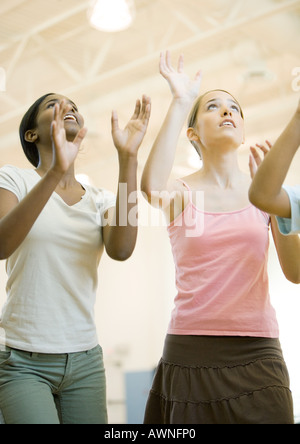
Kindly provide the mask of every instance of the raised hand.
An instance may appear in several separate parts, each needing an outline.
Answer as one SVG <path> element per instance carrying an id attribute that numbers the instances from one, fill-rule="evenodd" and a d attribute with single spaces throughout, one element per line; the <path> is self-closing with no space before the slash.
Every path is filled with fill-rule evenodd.
<path id="1" fill-rule="evenodd" d="M 262 152 L 264 157 L 267 155 L 272 147 L 272 144 L 268 141 L 266 141 L 266 145 L 258 144 L 257 143 L 255 147 L 250 147 L 251 152 L 249 160 L 249 165 L 251 177 L 253 179 L 257 171 L 263 160 L 260 155 L 258 151 L 258 149 Z"/>
<path id="2" fill-rule="evenodd" d="M 167 54 L 161 53 L 160 60 L 160 72 L 163 77 L 167 80 L 171 89 L 174 98 L 179 99 L 184 99 L 195 100 L 199 94 L 201 84 L 202 76 L 201 71 L 198 71 L 193 81 L 184 71 L 184 57 L 185 56 L 181 55 L 178 62 L 178 66 L 177 70 L 173 68 L 171 60 L 171 55 L 169 51 L 165 53 Z"/>
<path id="3" fill-rule="evenodd" d="M 68 105 L 64 99 L 61 103 L 55 104 L 53 121 L 51 127 L 51 134 L 53 150 L 53 158 L 52 169 L 61 174 L 65 174 L 74 162 L 78 154 L 80 146 L 87 132 L 87 128 L 81 128 L 73 141 L 68 141 L 65 126 L 64 116 L 72 109 L 72 106 Z"/>
<path id="4" fill-rule="evenodd" d="M 120 130 L 118 116 L 116 111 L 113 111 L 112 116 L 112 135 L 115 146 L 117 149 L 119 154 L 132 156 L 136 156 L 141 145 L 147 130 L 150 118 L 151 110 L 151 101 L 149 97 L 143 96 L 142 102 L 137 100 L 134 114 L 124 129 L 125 130 Z"/>

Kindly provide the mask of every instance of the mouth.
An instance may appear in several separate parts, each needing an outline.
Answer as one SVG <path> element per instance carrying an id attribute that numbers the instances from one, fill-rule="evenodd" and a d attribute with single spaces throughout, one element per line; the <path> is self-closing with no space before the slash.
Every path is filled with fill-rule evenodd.
<path id="1" fill-rule="evenodd" d="M 64 121 L 70 121 L 78 123 L 76 116 L 72 114 L 66 114 L 64 118 Z"/>
<path id="2" fill-rule="evenodd" d="M 236 128 L 236 126 L 233 120 L 227 119 L 223 121 L 220 125 L 220 127 L 231 127 Z"/>

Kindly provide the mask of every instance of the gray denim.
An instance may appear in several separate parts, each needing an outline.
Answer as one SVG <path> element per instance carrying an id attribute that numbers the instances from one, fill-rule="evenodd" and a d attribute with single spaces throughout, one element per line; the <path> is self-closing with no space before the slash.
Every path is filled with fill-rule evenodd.
<path id="1" fill-rule="evenodd" d="M 5 424 L 107 424 L 106 389 L 106 382 L 102 350 L 98 345 L 95 349 L 84 352 L 67 354 L 47 354 L 31 353 L 5 347 L 5 351 L 0 351 L 0 409 L 4 418 Z"/>

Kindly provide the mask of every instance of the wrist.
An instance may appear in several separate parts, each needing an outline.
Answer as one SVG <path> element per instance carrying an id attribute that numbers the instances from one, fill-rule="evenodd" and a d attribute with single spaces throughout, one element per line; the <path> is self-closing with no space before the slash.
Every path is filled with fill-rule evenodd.
<path id="1" fill-rule="evenodd" d="M 183 107 L 188 107 L 190 110 L 190 108 L 193 104 L 195 101 L 197 97 L 191 98 L 193 97 L 178 97 L 174 96 L 173 98 L 173 102 L 175 105 L 179 105 Z"/>
<path id="2" fill-rule="evenodd" d="M 64 173 L 60 171 L 58 171 L 53 168 L 50 168 L 46 174 L 46 177 L 50 180 L 54 182 L 52 183 L 56 183 L 58 184 L 63 177 L 64 175 Z"/>
<path id="3" fill-rule="evenodd" d="M 125 152 L 127 153 L 119 152 L 118 151 L 119 165 L 122 166 L 126 166 L 128 165 L 137 166 L 138 162 L 137 153 L 133 153 Z"/>
<path id="4" fill-rule="evenodd" d="M 128 183 L 128 182 L 133 180 L 134 177 L 136 181 L 136 179 L 138 166 L 137 156 L 128 156 L 120 155 L 119 153 L 119 182 L 124 182 Z"/>

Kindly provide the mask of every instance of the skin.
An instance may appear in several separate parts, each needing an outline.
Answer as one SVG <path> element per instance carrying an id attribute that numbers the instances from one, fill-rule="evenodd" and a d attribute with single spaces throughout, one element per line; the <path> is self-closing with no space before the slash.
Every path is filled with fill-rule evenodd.
<path id="1" fill-rule="evenodd" d="M 267 140 L 267 147 L 271 150 L 264 160 L 256 174 L 249 192 L 249 196 L 252 203 L 263 210 L 280 217 L 287 218 L 291 218 L 291 207 L 289 197 L 282 187 L 294 157 L 300 145 L 300 100 L 298 107 L 290 122 L 276 142 L 273 147 Z M 265 145 L 257 145 L 256 148 L 251 146 L 252 155 L 250 161 L 250 167 L 255 164 L 259 156 L 257 148 L 265 152 Z"/>
<path id="2" fill-rule="evenodd" d="M 289 123 L 281 135 L 273 146 L 267 140 L 266 145 L 257 144 L 257 147 L 251 147 L 250 167 L 251 173 L 254 178 L 249 191 L 249 197 L 251 202 L 260 209 L 274 215 L 284 218 L 291 218 L 291 204 L 287 193 L 283 188 L 283 184 L 285 180 L 291 164 L 300 144 L 300 101 L 297 110 Z M 283 252 L 281 256 L 284 254 L 289 257 L 290 266 L 284 270 L 287 278 L 294 283 L 300 283 L 300 238 L 298 235 L 286 236 L 278 236 L 278 229 L 275 234 Z M 260 158 L 259 150 L 263 151 L 265 157 L 263 163 Z M 276 222 L 273 215 L 274 227 Z M 287 258 L 282 265 L 286 264 Z"/>
<path id="3" fill-rule="evenodd" d="M 202 169 L 183 179 L 193 191 L 194 204 L 196 204 L 195 195 L 198 190 L 204 192 L 205 200 L 204 205 L 207 212 L 228 212 L 242 209 L 249 205 L 248 191 L 251 184 L 251 176 L 243 173 L 238 166 L 238 148 L 244 141 L 244 122 L 239 109 L 239 105 L 235 102 L 230 94 L 218 90 L 206 95 L 200 107 L 195 128 L 189 128 L 187 134 L 190 140 L 196 142 L 198 151 L 202 155 L 203 165 Z M 176 181 L 169 181 L 174 162 L 177 144 L 183 126 L 196 98 L 198 97 L 201 84 L 201 72 L 199 71 L 193 80 L 184 72 L 184 58 L 180 57 L 177 70 L 172 66 L 170 53 L 161 54 L 160 65 L 160 72 L 169 84 L 173 98 L 168 112 L 159 134 L 154 144 L 144 170 L 141 186 L 151 205 L 161 208 L 164 212 L 168 222 L 172 222 L 183 211 L 187 204 L 186 195 L 186 189 L 183 184 Z M 294 239 L 287 239 L 279 233 L 276 221 L 273 217 L 271 225 L 279 259 L 286 277 L 294 283 L 299 279 L 298 267 L 295 266 Z M 226 120 L 232 121 L 233 126 L 223 126 Z M 153 196 L 153 192 L 160 193 L 157 199 Z M 255 174 L 254 165 L 250 173 Z M 167 197 L 161 197 L 164 190 Z M 260 159 L 256 159 L 256 167 Z"/>
<path id="4" fill-rule="evenodd" d="M 67 204 L 71 206 L 79 202 L 85 191 L 75 177 L 75 162 L 81 145 L 87 133 L 83 119 L 74 103 L 67 98 L 59 95 L 48 96 L 41 105 L 37 118 L 37 127 L 26 132 L 26 140 L 36 144 L 40 155 L 40 162 L 36 171 L 42 178 L 35 186 L 20 203 L 14 194 L 4 189 L 0 189 L 0 259 L 7 259 L 21 245 L 53 193 L 56 192 Z M 144 96 L 142 103 L 137 101 L 134 113 L 124 130 L 119 128 L 118 116 L 116 112 L 112 112 L 112 135 L 119 159 L 119 183 L 126 183 L 128 195 L 137 189 L 137 155 L 148 126 L 151 109 L 150 99 Z M 109 210 L 105 216 L 108 223 L 102 230 L 104 245 L 109 256 L 116 260 L 123 261 L 130 257 L 135 247 L 137 234 L 137 226 L 128 225 L 122 227 L 119 221 L 119 213 L 126 211 L 128 216 L 131 209 L 137 203 L 127 204 L 126 200 L 121 201 L 117 193 L 117 207 Z M 66 115 L 72 116 L 76 119 L 65 120 Z"/>

